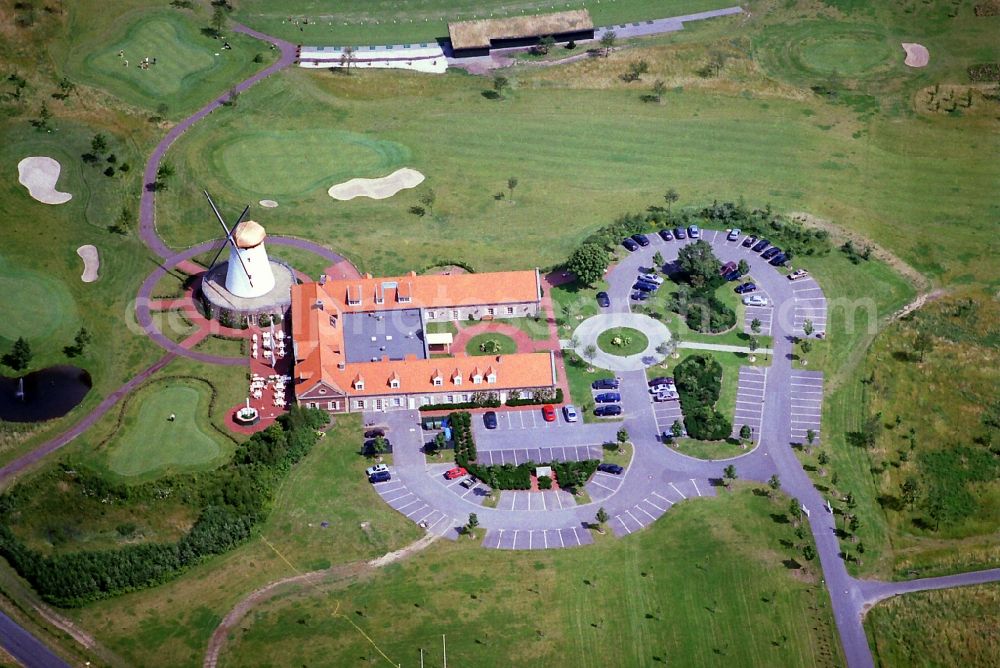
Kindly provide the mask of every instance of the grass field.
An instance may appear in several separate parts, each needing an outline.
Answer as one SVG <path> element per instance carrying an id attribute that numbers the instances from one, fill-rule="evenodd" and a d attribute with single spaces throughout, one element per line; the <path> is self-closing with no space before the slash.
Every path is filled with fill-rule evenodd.
<path id="1" fill-rule="evenodd" d="M 827 600 L 811 571 L 791 572 L 782 562 L 796 557 L 781 541 L 797 542 L 788 523 L 775 523 L 770 514 L 781 514 L 774 503 L 745 490 L 716 499 L 682 504 L 649 529 L 621 541 L 605 537 L 586 550 L 559 550 L 531 553 L 482 550 L 465 541 L 438 544 L 410 560 L 385 570 L 378 578 L 337 591 L 307 589 L 259 607 L 242 626 L 220 663 L 226 666 L 327 663 L 340 665 L 377 656 L 364 638 L 333 611 L 338 610 L 370 636 L 392 663 L 416 664 L 421 646 L 430 665 L 440 665 L 440 633 L 447 633 L 448 664 L 490 666 L 562 665 L 571 655 L 573 666 L 650 666 L 664 662 L 682 665 L 709 665 L 723 660 L 734 665 L 836 665 L 842 661 L 833 635 Z"/>
<path id="2" fill-rule="evenodd" d="M 649 343 L 648 339 L 641 331 L 627 327 L 615 327 L 604 331 L 598 336 L 597 345 L 600 350 L 613 355 L 622 356 L 629 356 L 641 353 L 646 349 Z M 620 340 L 619 344 L 614 343 L 616 339 Z"/>
<path id="3" fill-rule="evenodd" d="M 124 8 L 117 21 L 110 25 L 100 20 L 100 11 L 92 1 L 73 4 L 69 21 L 74 37 L 72 45 L 65 53 L 63 65 L 73 78 L 104 89 L 126 103 L 154 112 L 164 104 L 167 118 L 181 118 L 209 101 L 233 85 L 274 60 L 275 56 L 267 44 L 237 33 L 227 34 L 225 39 L 233 48 L 224 50 L 223 41 L 202 34 L 201 30 L 209 25 L 207 12 L 199 15 L 171 9 L 147 11 L 140 6 L 148 3 L 134 3 L 134 12 Z M 156 58 L 156 64 L 144 70 L 137 66 L 145 57 Z M 261 56 L 262 63 L 252 62 L 257 53 Z"/>
<path id="4" fill-rule="evenodd" d="M 485 352 L 481 349 L 481 345 L 488 341 L 495 341 L 499 346 L 499 354 L 511 354 L 517 352 L 517 343 L 510 337 L 502 334 L 494 333 L 485 333 L 474 336 L 470 339 L 466 346 L 466 351 L 468 355 L 476 356 L 495 355 L 497 352 Z"/>
<path id="5" fill-rule="evenodd" d="M 133 397 L 119 433 L 107 446 L 108 467 L 115 473 L 125 477 L 135 477 L 177 471 L 208 468 L 219 462 L 221 456 L 231 451 L 220 442 L 220 437 L 208 425 L 208 406 L 211 389 L 202 382 L 179 380 L 151 385 Z M 172 415 L 176 416 L 174 420 L 167 419 Z"/>
<path id="6" fill-rule="evenodd" d="M 1000 623 L 1000 584 L 991 584 L 945 590 L 914 593 L 892 598 L 873 607 L 865 617 L 865 628 L 878 666 L 994 666 L 1000 651 L 1000 637 L 996 634 Z"/>
<path id="7" fill-rule="evenodd" d="M 541 13 L 582 8 L 588 9 L 596 26 L 603 26 L 625 22 L 668 17 L 727 6 L 724 0 L 611 0 L 602 4 L 595 0 L 570 0 L 557 5 L 539 0 L 523 0 L 513 5 L 494 0 L 404 0 L 397 2 L 390 0 L 342 0 L 338 2 L 318 2 L 314 0 L 293 0 L 277 6 L 264 0 L 250 0 L 237 5 L 235 17 L 260 30 L 295 42 L 314 45 L 345 44 L 357 45 L 425 42 L 448 36 L 447 21 Z"/>
<path id="8" fill-rule="evenodd" d="M 687 438 L 676 439 L 676 445 L 668 446 L 675 449 L 682 454 L 699 459 L 716 460 L 734 458 L 748 453 L 749 449 L 743 449 L 740 445 L 725 441 L 715 442 L 703 441 Z"/>

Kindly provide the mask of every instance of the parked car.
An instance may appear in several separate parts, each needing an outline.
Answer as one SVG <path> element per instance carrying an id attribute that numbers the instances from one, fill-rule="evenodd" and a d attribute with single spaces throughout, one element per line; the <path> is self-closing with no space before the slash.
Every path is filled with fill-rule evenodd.
<path id="1" fill-rule="evenodd" d="M 768 306 L 768 299 L 760 295 L 748 295 L 743 297 L 743 304 L 749 306 Z"/>
<path id="2" fill-rule="evenodd" d="M 656 273 L 654 272 L 650 272 L 646 273 L 640 273 L 637 280 L 641 280 L 654 283 L 661 286 L 664 282 L 664 278 Z"/>
<path id="3" fill-rule="evenodd" d="M 578 422 L 578 414 L 574 405 L 568 404 L 563 407 L 563 411 L 564 417 L 567 422 Z"/>
<path id="4" fill-rule="evenodd" d="M 606 378 L 602 379 L 599 379 L 592 382 L 592 388 L 596 390 L 613 389 L 618 389 L 620 385 L 620 380 L 616 378 Z"/>
<path id="5" fill-rule="evenodd" d="M 498 424 L 497 415 L 495 411 L 488 411 L 483 415 L 484 424 L 487 429 L 496 429 Z"/>
<path id="6" fill-rule="evenodd" d="M 626 238 L 622 241 L 622 245 L 628 250 L 633 252 L 639 249 L 639 245 L 635 241 L 630 238 Z"/>
<path id="7" fill-rule="evenodd" d="M 700 238 L 700 231 L 698 225 L 690 225 L 688 228 L 688 234 L 692 239 L 696 239 Z"/>
<path id="8" fill-rule="evenodd" d="M 736 262 L 731 261 L 724 264 L 720 267 L 719 274 L 724 276 L 734 271 L 736 271 L 738 266 Z"/>
<path id="9" fill-rule="evenodd" d="M 649 391 L 653 394 L 657 394 L 663 392 L 676 392 L 676 387 L 673 382 L 668 383 L 659 383 L 650 387 Z"/>
<path id="10" fill-rule="evenodd" d="M 657 377 L 648 381 L 648 385 L 651 387 L 661 384 L 674 384 L 674 379 L 671 377 Z"/>
<path id="11" fill-rule="evenodd" d="M 373 428 L 366 431 L 364 435 L 366 439 L 373 439 L 379 437 L 385 437 L 385 430 L 381 428 Z"/>
<path id="12" fill-rule="evenodd" d="M 600 471 L 612 474 L 619 475 L 625 471 L 623 467 L 619 465 L 611 463 L 601 463 L 597 468 L 598 471 Z"/>
<path id="13" fill-rule="evenodd" d="M 613 404 L 595 407 L 594 411 L 594 415 L 600 417 L 619 416 L 622 412 L 621 405 Z"/>
<path id="14" fill-rule="evenodd" d="M 609 307 L 611 303 L 610 298 L 607 292 L 602 291 L 597 293 L 596 298 L 597 302 L 599 306 L 605 308 Z"/>
<path id="15" fill-rule="evenodd" d="M 737 270 L 725 274 L 724 279 L 729 282 L 735 281 L 740 279 L 743 275 Z"/>
<path id="16" fill-rule="evenodd" d="M 757 237 L 753 236 L 747 236 L 743 241 L 741 245 L 748 248 L 757 242 Z"/>
<path id="17" fill-rule="evenodd" d="M 377 464 L 366 469 L 366 474 L 369 478 L 377 473 L 390 471 L 389 470 L 386 464 Z"/>
<path id="18" fill-rule="evenodd" d="M 644 292 L 654 292 L 658 290 L 660 286 L 644 281 L 637 281 L 632 287 L 633 290 L 638 290 Z"/>
<path id="19" fill-rule="evenodd" d="M 683 240 L 687 238 L 687 234 L 684 228 L 679 227 L 674 229 L 674 235 L 677 240 Z"/>
<path id="20" fill-rule="evenodd" d="M 750 282 L 746 282 L 736 287 L 734 290 L 737 294 L 745 294 L 756 291 L 757 287 L 754 283 Z"/>
<path id="21" fill-rule="evenodd" d="M 639 244 L 639 246 L 645 247 L 649 245 L 650 241 L 646 235 L 641 233 L 639 234 L 635 234 L 631 237 L 635 242 Z"/>
<path id="22" fill-rule="evenodd" d="M 783 266 L 787 262 L 788 258 L 785 253 L 780 253 L 770 260 L 770 264 L 777 267 Z"/>
<path id="23" fill-rule="evenodd" d="M 460 486 L 466 489 L 470 489 L 476 485 L 478 481 L 474 476 L 470 476 L 459 482 Z"/>
<path id="24" fill-rule="evenodd" d="M 675 392 L 660 392 L 653 396 L 653 401 L 658 402 L 675 401 L 679 399 L 679 394 Z"/>
<path id="25" fill-rule="evenodd" d="M 762 259 L 768 260 L 780 254 L 781 254 L 781 249 L 775 246 L 774 246 L 764 251 L 761 255 Z"/>
<path id="26" fill-rule="evenodd" d="M 452 468 L 448 470 L 444 473 L 444 477 L 449 480 L 457 479 L 457 478 L 468 475 L 468 471 L 463 467 L 458 466 Z"/>
<path id="27" fill-rule="evenodd" d="M 616 392 L 605 392 L 607 393 L 602 393 L 595 396 L 595 403 L 616 403 L 621 401 L 621 397 L 620 393 Z"/>
<path id="28" fill-rule="evenodd" d="M 651 293 L 649 292 L 634 291 L 636 292 L 631 293 L 630 298 L 635 301 L 644 301 L 650 298 Z"/>
<path id="29" fill-rule="evenodd" d="M 546 422 L 554 422 L 556 418 L 556 414 L 554 406 L 550 404 L 547 404 L 542 407 L 542 411 L 543 417 Z"/>
<path id="30" fill-rule="evenodd" d="M 376 483 L 387 482 L 391 480 L 391 475 L 389 471 L 385 470 L 386 471 L 379 471 L 369 476 L 368 478 L 370 483 Z"/>
<path id="31" fill-rule="evenodd" d="M 661 229 L 659 232 L 659 236 L 665 241 L 672 241 L 674 238 L 673 233 L 668 229 Z"/>
<path id="32" fill-rule="evenodd" d="M 734 228 L 729 231 L 727 238 L 728 241 L 736 241 L 739 237 L 742 231 L 738 228 Z"/>
<path id="33" fill-rule="evenodd" d="M 770 246 L 770 242 L 766 239 L 762 239 L 755 244 L 752 248 L 753 251 L 759 253 Z"/>
<path id="34" fill-rule="evenodd" d="M 809 272 L 803 269 L 797 269 L 789 274 L 787 277 L 789 281 L 795 281 L 809 276 Z"/>

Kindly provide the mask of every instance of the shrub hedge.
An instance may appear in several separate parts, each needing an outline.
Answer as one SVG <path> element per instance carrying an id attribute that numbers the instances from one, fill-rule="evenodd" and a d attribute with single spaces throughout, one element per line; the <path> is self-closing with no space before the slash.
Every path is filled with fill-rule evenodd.
<path id="1" fill-rule="evenodd" d="M 470 467 L 470 462 L 475 461 L 477 457 L 477 450 L 471 424 L 471 414 L 466 412 L 454 412 L 449 415 L 449 424 L 452 430 L 452 438 L 454 445 L 455 460 L 458 465 L 466 468 Z"/>
<path id="2" fill-rule="evenodd" d="M 163 583 L 175 577 L 186 568 L 211 555 L 226 552 L 249 538 L 254 526 L 266 516 L 275 490 L 289 469 L 310 451 L 317 439 L 316 430 L 327 423 L 329 417 L 324 411 L 293 406 L 278 422 L 239 445 L 233 458 L 228 464 L 208 474 L 189 478 L 195 482 L 197 496 L 205 507 L 190 531 L 176 543 L 152 543 L 131 545 L 115 550 L 86 551 L 44 555 L 24 545 L 7 526 L 12 513 L 17 511 L 18 497 L 15 490 L 0 497 L 0 553 L 32 586 L 47 602 L 64 607 L 74 607 L 97 600 Z M 110 483 L 99 476 L 84 473 L 87 492 L 126 498 L 132 495 L 127 486 Z"/>
<path id="3" fill-rule="evenodd" d="M 731 422 L 714 408 L 721 392 L 722 369 L 721 364 L 710 355 L 699 354 L 688 357 L 674 369 L 674 378 L 678 391 L 686 429 L 689 436 L 701 440 L 720 440 L 730 437 L 732 430 Z"/>

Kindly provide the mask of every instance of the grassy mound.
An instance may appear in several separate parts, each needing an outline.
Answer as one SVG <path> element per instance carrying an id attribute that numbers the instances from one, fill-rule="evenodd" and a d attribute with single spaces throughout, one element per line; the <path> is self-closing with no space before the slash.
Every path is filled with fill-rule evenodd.
<path id="1" fill-rule="evenodd" d="M 469 355 L 478 356 L 504 354 L 511 354 L 517 352 L 517 345 L 513 338 L 506 335 L 497 333 L 485 333 L 474 336 L 468 343 L 466 347 L 466 351 Z M 485 351 L 482 346 L 490 341 L 495 341 L 499 346 L 499 350 L 494 350 L 489 345 Z"/>
<path id="2" fill-rule="evenodd" d="M 604 331 L 598 337 L 597 343 L 599 348 L 606 353 L 619 356 L 629 356 L 641 353 L 648 347 L 649 341 L 645 334 L 636 329 L 628 327 L 616 327 Z"/>
<path id="3" fill-rule="evenodd" d="M 122 427 L 109 446 L 107 465 L 113 472 L 126 477 L 143 476 L 154 472 L 175 471 L 205 468 L 217 462 L 224 449 L 220 444 L 220 439 L 208 423 L 208 408 L 211 390 L 204 382 L 172 379 L 146 387 L 130 401 Z M 167 418 L 172 414 L 176 416 L 172 422 Z"/>
<path id="4" fill-rule="evenodd" d="M 903 53 L 899 45 L 891 42 L 885 30 L 877 26 L 852 24 L 825 20 L 788 24 L 771 25 L 759 38 L 761 61 L 768 73 L 804 85 L 833 78 L 863 79 L 885 73 L 897 66 L 902 67 Z"/>

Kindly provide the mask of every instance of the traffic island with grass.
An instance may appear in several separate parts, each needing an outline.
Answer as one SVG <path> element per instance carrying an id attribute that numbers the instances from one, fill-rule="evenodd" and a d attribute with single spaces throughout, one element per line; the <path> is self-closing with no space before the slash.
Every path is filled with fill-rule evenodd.
<path id="1" fill-rule="evenodd" d="M 493 332 L 489 332 L 473 336 L 466 345 L 466 351 L 468 355 L 473 356 L 506 355 L 518 352 L 517 347 L 517 343 L 509 336 Z"/>
<path id="2" fill-rule="evenodd" d="M 642 353 L 649 345 L 648 337 L 639 330 L 628 327 L 616 327 L 604 331 L 599 336 L 597 342 L 600 349 L 609 354 L 626 357 Z"/>

